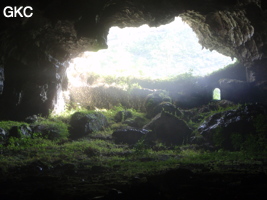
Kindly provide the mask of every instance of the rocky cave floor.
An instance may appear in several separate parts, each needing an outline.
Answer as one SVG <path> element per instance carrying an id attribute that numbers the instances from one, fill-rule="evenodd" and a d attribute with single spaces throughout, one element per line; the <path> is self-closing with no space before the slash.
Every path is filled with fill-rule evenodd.
<path id="1" fill-rule="evenodd" d="M 257 104 L 239 106 L 234 108 L 230 107 L 213 111 L 202 108 L 197 116 L 190 111 L 193 117 L 205 116 L 206 122 L 200 122 L 204 135 L 209 136 L 209 131 L 218 136 L 220 147 L 209 149 L 211 145 L 196 144 L 176 145 L 164 145 L 160 143 L 149 146 L 141 138 L 132 137 L 140 132 L 130 129 L 126 129 L 126 135 L 121 136 L 116 141 L 135 142 L 134 144 L 126 144 L 116 143 L 113 138 L 115 129 L 108 129 L 108 135 L 102 131 L 75 140 L 68 138 L 55 141 L 41 137 L 32 138 L 27 136 L 7 140 L 6 145 L 0 146 L 0 199 L 58 199 L 71 200 L 84 199 L 129 200 L 152 199 L 156 200 L 189 199 L 262 199 L 267 195 L 267 160 L 265 151 L 259 155 L 250 153 L 248 148 L 256 149 L 261 145 L 265 146 L 266 132 L 266 125 L 262 106 Z M 167 114 L 156 118 L 157 125 L 164 122 L 160 128 L 164 128 L 166 123 L 175 130 L 177 123 L 180 128 L 183 124 L 178 117 Z M 246 132 L 257 124 L 254 135 L 248 135 L 242 144 L 236 140 L 228 141 L 228 143 L 221 143 L 230 139 L 241 137 L 237 134 L 230 138 L 227 132 L 242 131 L 247 124 Z M 40 131 L 45 134 L 52 132 L 51 123 L 44 120 L 37 123 Z M 85 124 L 89 123 L 92 117 L 98 117 L 100 122 L 105 121 L 102 114 L 91 112 Z M 17 125 L 15 129 L 11 128 L 8 134 L 18 137 L 14 133 L 21 133 L 23 125 Z M 227 150 L 230 143 L 240 147 L 247 151 L 235 151 Z M 85 119 L 81 113 L 71 115 L 76 116 L 75 120 Z M 56 125 L 62 130 L 62 121 Z M 112 127 L 117 127 L 121 123 L 115 123 Z M 209 111 L 208 115 L 203 115 L 205 110 Z M 129 141 L 128 134 L 134 139 Z M 254 123 L 250 123 L 253 115 Z M 191 123 L 191 125 L 199 125 L 199 123 Z M 184 117 L 189 114 L 184 111 Z M 211 130 L 217 125 L 217 130 Z M 164 134 L 169 134 L 167 128 Z M 13 130 L 21 130 L 17 132 Z"/>
<path id="2" fill-rule="evenodd" d="M 74 165 L 64 165 L 50 169 L 40 162 L 32 163 L 28 166 L 20 167 L 10 170 L 9 176 L 1 176 L 0 187 L 0 196 L 2 200 L 7 199 L 105 199 L 197 199 L 201 198 L 206 199 L 264 199 L 267 193 L 267 180 L 266 173 L 267 167 L 266 162 L 259 164 L 249 165 L 222 165 L 219 170 L 212 170 L 203 165 L 193 164 L 182 164 L 171 170 L 163 171 L 157 174 L 151 175 L 141 174 L 129 179 L 118 174 L 116 176 L 116 168 L 112 171 L 96 166 L 89 170 L 84 168 L 74 169 Z"/>

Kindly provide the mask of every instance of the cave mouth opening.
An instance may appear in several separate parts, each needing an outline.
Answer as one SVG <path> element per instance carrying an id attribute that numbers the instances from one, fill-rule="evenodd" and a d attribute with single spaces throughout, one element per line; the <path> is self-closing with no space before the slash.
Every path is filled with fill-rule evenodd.
<path id="1" fill-rule="evenodd" d="M 95 52 L 84 52 L 78 57 L 71 60 L 70 65 L 67 70 L 68 84 L 68 89 L 59 100 L 56 113 L 62 112 L 65 102 L 75 101 L 75 104 L 88 107 L 89 103 L 96 105 L 95 101 L 100 101 L 99 98 L 91 97 L 94 93 L 92 88 L 98 88 L 103 91 L 103 87 L 115 87 L 127 91 L 133 88 L 147 88 L 147 87 L 141 84 L 145 81 L 157 82 L 170 80 L 182 75 L 199 76 L 205 76 L 236 61 L 215 51 L 210 51 L 204 48 L 198 43 L 198 39 L 196 35 L 193 31 L 180 17 L 176 17 L 172 23 L 157 27 L 151 27 L 144 25 L 137 28 L 127 28 L 111 27 L 107 39 L 108 49 Z M 157 91 L 158 88 L 149 88 Z M 82 103 L 83 99 L 88 103 Z M 110 106 L 103 106 L 106 108 Z"/>
<path id="2" fill-rule="evenodd" d="M 125 77 L 140 79 L 144 79 L 159 80 L 172 78 L 182 74 L 189 73 L 195 76 L 205 76 L 236 61 L 215 51 L 210 51 L 204 48 L 198 43 L 198 39 L 196 35 L 193 31 L 180 17 L 176 17 L 172 23 L 157 27 L 151 27 L 144 25 L 137 28 L 127 28 L 111 27 L 107 39 L 108 49 L 95 52 L 84 52 L 78 57 L 73 59 L 67 73 L 70 84 L 77 86 L 87 84 L 92 85 L 101 82 L 110 82 L 112 78 Z"/>

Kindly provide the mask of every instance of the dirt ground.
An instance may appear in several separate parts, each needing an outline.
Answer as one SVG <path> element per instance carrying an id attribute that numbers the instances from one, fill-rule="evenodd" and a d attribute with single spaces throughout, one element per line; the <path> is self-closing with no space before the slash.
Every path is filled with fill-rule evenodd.
<path id="1" fill-rule="evenodd" d="M 113 171 L 101 167 L 97 167 L 90 169 L 82 168 L 76 169 L 71 165 L 65 165 L 52 168 L 45 168 L 35 163 L 28 166 L 12 169 L 7 172 L 1 172 L 0 187 L 0 200 L 23 199 L 42 199 L 77 200 L 81 199 L 86 200 L 96 199 L 115 200 L 140 200 L 151 199 L 155 200 L 194 199 L 223 199 L 265 199 L 267 192 L 267 164 L 255 165 L 223 165 L 216 169 L 211 169 L 201 165 L 193 164 L 181 165 L 175 169 L 160 172 L 153 175 L 140 174 L 130 178 L 121 176 Z"/>

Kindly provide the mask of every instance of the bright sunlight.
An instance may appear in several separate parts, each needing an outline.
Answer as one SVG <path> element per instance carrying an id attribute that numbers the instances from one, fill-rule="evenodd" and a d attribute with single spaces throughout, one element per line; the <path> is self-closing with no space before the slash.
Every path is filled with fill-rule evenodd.
<path id="1" fill-rule="evenodd" d="M 95 52 L 85 52 L 79 57 L 73 59 L 67 71 L 68 81 L 68 90 L 60 92 L 57 104 L 54 109 L 54 113 L 59 113 L 63 111 L 65 107 L 65 102 L 70 102 L 70 94 L 72 91 L 79 100 L 88 98 L 85 91 L 101 86 L 108 87 L 112 86 L 119 87 L 124 90 L 128 90 L 134 87 L 134 85 L 129 86 L 128 79 L 169 79 L 185 73 L 190 73 L 196 76 L 204 76 L 228 65 L 236 61 L 227 56 L 222 55 L 215 51 L 210 51 L 206 49 L 202 49 L 202 47 L 198 42 L 196 35 L 189 26 L 178 17 L 171 23 L 167 25 L 163 25 L 157 28 L 150 28 L 147 24 L 137 28 L 122 28 L 114 27 L 110 28 L 107 40 L 108 44 L 108 49 Z M 137 81 L 135 87 L 139 86 Z"/>
<path id="2" fill-rule="evenodd" d="M 95 52 L 85 52 L 82 56 L 72 60 L 72 64 L 68 71 L 68 76 L 71 83 L 77 86 L 82 84 L 79 74 L 84 74 L 91 73 L 98 74 L 102 76 L 114 76 L 116 77 L 127 76 L 139 78 L 162 79 L 170 78 L 174 76 L 188 72 L 198 76 L 203 76 L 235 62 L 236 61 L 215 51 L 210 51 L 206 49 L 202 49 L 202 47 L 198 42 L 196 35 L 188 25 L 181 20 L 178 16 L 173 22 L 167 25 L 163 25 L 157 28 L 150 28 L 147 24 L 137 28 L 122 28 L 114 27 L 110 28 L 108 38 L 108 49 Z"/>

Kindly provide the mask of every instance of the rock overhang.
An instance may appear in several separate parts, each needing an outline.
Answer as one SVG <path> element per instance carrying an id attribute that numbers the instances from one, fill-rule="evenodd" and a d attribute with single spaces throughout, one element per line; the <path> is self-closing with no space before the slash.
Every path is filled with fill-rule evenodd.
<path id="1" fill-rule="evenodd" d="M 69 0 L 65 1 L 60 0 L 43 2 L 30 0 L 26 1 L 22 0 L 8 1 L 3 0 L 1 4 L 1 9 L 6 6 L 32 6 L 34 15 L 30 18 L 1 18 L 0 40 L 1 44 L 0 50 L 1 56 L 0 64 L 6 72 L 4 85 L 5 91 L 1 98 L 4 103 L 11 98 L 16 99 L 13 104 L 9 102 L 9 107 L 16 107 L 14 112 L 24 112 L 28 102 L 17 106 L 18 102 L 27 102 L 31 99 L 37 99 L 41 107 L 51 108 L 57 99 L 58 89 L 63 89 L 66 77 L 65 73 L 69 60 L 84 51 L 96 51 L 107 47 L 106 40 L 110 26 L 126 27 L 147 24 L 151 26 L 157 26 L 171 22 L 175 16 L 181 16 L 192 28 L 196 33 L 199 39 L 199 43 L 211 50 L 215 50 L 227 56 L 235 57 L 247 67 L 247 82 L 266 81 L 266 71 L 267 37 L 267 7 L 265 1 L 255 0 L 224 1 L 220 0 L 209 1 L 185 0 L 170 0 L 166 1 L 160 0 L 155 1 L 149 0 L 144 1 L 136 0 L 86 1 L 82 0 L 74 1 Z M 17 87 L 15 78 L 9 77 L 19 69 L 35 75 L 19 77 L 23 84 Z M 32 92 L 24 91 L 37 91 L 35 97 L 26 96 Z M 44 93 L 47 98 L 44 102 L 40 101 L 44 95 L 39 95 Z M 32 113 L 42 110 L 34 107 Z M 18 63 L 17 67 L 9 63 Z M 0 87 L 4 88 L 2 82 Z"/>

